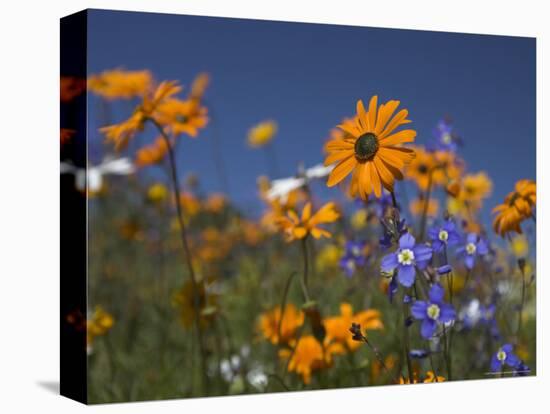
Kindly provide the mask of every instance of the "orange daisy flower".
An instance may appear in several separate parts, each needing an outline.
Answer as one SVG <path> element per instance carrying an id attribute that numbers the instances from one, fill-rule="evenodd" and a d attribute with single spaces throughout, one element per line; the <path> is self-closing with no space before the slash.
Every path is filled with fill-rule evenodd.
<path id="1" fill-rule="evenodd" d="M 257 148 L 262 147 L 266 145 L 271 142 L 277 132 L 278 127 L 276 122 L 271 120 L 267 120 L 259 123 L 251 128 L 248 133 L 247 140 L 248 145 L 253 148 Z"/>
<path id="2" fill-rule="evenodd" d="M 323 147 L 323 153 L 328 154 L 330 152 L 327 147 L 330 142 L 334 140 L 338 140 L 346 138 L 350 138 L 349 134 L 340 128 L 337 127 L 332 129 L 329 134 L 329 137 Z M 342 125 L 346 125 L 348 127 L 352 127 L 356 123 L 355 119 L 346 118 L 342 121 Z"/>
<path id="3" fill-rule="evenodd" d="M 183 88 L 174 81 L 163 81 L 156 89 L 153 93 L 144 95 L 142 102 L 128 119 L 120 123 L 100 128 L 100 131 L 105 134 L 107 140 L 113 142 L 116 150 L 121 150 L 125 148 L 130 140 L 135 136 L 137 132 L 143 130 L 145 122 L 150 118 L 155 119 L 156 111 L 160 104 L 173 95 L 179 93 Z"/>
<path id="4" fill-rule="evenodd" d="M 198 131 L 206 126 L 209 120 L 207 115 L 208 111 L 206 107 L 200 105 L 199 101 L 195 99 L 182 100 L 174 98 L 164 100 L 159 104 L 155 116 L 156 121 L 165 126 L 171 131 L 174 136 L 185 134 L 195 138 L 198 134 Z"/>
<path id="5" fill-rule="evenodd" d="M 531 180 L 524 179 L 518 181 L 515 185 L 514 191 L 509 193 L 506 197 L 503 204 L 496 206 L 493 210 L 493 214 L 496 214 L 493 224 L 494 231 L 502 236 L 510 232 L 514 231 L 518 233 L 523 233 L 520 226 L 521 222 L 533 215 L 533 210 L 536 204 L 536 183 Z"/>
<path id="6" fill-rule="evenodd" d="M 279 350 L 279 357 L 286 360 L 291 359 L 288 363 L 288 371 L 301 375 L 304 383 L 308 385 L 311 381 L 311 376 L 313 372 L 330 366 L 332 362 L 332 356 L 329 350 L 323 348 L 320 342 L 312 335 L 308 335 L 300 338 L 294 348 L 294 350 L 286 349 Z"/>
<path id="7" fill-rule="evenodd" d="M 432 185 L 434 182 L 434 171 L 437 165 L 435 158 L 432 152 L 428 152 L 422 147 L 415 147 L 416 158 L 407 166 L 405 173 L 406 177 L 414 181 L 421 190 L 426 191 L 430 183 L 430 177 L 431 175 Z"/>
<path id="8" fill-rule="evenodd" d="M 319 224 L 335 222 L 341 215 L 336 211 L 334 202 L 329 202 L 319 209 L 316 213 L 312 214 L 312 208 L 311 203 L 307 202 L 303 209 L 301 217 L 298 217 L 294 210 L 289 210 L 286 216 L 280 216 L 276 218 L 276 222 L 279 227 L 285 233 L 287 241 L 292 241 L 296 239 L 302 239 L 306 237 L 310 234 L 317 239 L 324 237 L 331 237 L 331 233 L 319 227 Z"/>
<path id="9" fill-rule="evenodd" d="M 373 192 L 377 198 L 382 196 L 382 186 L 392 193 L 395 178 L 401 180 L 403 176 L 401 170 L 414 159 L 415 154 L 412 149 L 401 147 L 405 143 L 414 142 L 417 132 L 411 129 L 394 132 L 399 126 L 412 122 L 407 119 L 408 111 L 404 109 L 393 115 L 400 103 L 399 101 L 391 100 L 377 108 L 378 96 L 373 96 L 370 101 L 368 113 L 360 99 L 357 103 L 357 116 L 353 123 L 349 124 L 344 123 L 337 126 L 350 135 L 341 139 L 333 139 L 324 146 L 329 153 L 325 160 L 325 166 L 338 162 L 329 176 L 327 184 L 330 188 L 336 185 L 352 173 L 349 193 L 352 198 L 358 195 L 365 200 Z"/>
<path id="10" fill-rule="evenodd" d="M 420 190 L 426 191 L 431 183 L 432 186 L 442 186 L 448 184 L 450 181 L 458 179 L 462 174 L 464 167 L 462 161 L 458 159 L 451 151 L 439 151 L 433 152 L 427 151 L 422 147 L 415 147 L 416 158 L 408 165 L 405 171 L 405 175 L 416 183 Z"/>
<path id="11" fill-rule="evenodd" d="M 299 327 L 303 325 L 304 321 L 304 313 L 292 304 L 285 304 L 284 311 L 281 322 L 281 307 L 279 306 L 269 311 L 262 314 L 259 321 L 259 326 L 263 336 L 273 344 L 288 343 L 293 339 Z M 280 325 L 280 336 L 279 333 L 279 323 Z"/>
<path id="12" fill-rule="evenodd" d="M 153 80 L 152 74 L 148 70 L 132 71 L 128 71 L 119 69 L 105 71 L 98 75 L 91 75 L 88 81 L 88 86 L 89 90 L 107 99 L 111 100 L 120 98 L 123 99 L 129 99 L 142 96 L 149 90 L 152 84 Z"/>
<path id="13" fill-rule="evenodd" d="M 367 330 L 376 330 L 383 329 L 384 326 L 380 318 L 380 312 L 373 309 L 366 310 L 355 314 L 353 312 L 353 307 L 348 303 L 342 303 L 340 306 L 340 316 L 325 318 L 324 323 L 326 331 L 325 346 L 333 342 L 343 345 L 342 349 L 343 353 L 347 350 L 351 351 L 355 351 L 361 346 L 361 342 L 353 340 L 351 332 L 349 330 L 352 323 L 356 323 L 360 324 L 362 329 Z"/>

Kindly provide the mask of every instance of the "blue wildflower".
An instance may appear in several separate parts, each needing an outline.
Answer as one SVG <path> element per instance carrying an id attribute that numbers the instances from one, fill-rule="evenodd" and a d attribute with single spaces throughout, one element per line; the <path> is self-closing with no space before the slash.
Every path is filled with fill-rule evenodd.
<path id="1" fill-rule="evenodd" d="M 502 371 L 503 367 L 506 366 L 516 369 L 522 363 L 520 359 L 513 352 L 513 346 L 510 344 L 505 344 L 494 354 L 491 360 L 491 372 L 498 372 Z"/>
<path id="2" fill-rule="evenodd" d="M 496 339 L 500 337 L 500 334 L 495 316 L 496 316 L 496 304 L 488 304 L 490 305 L 480 307 L 480 312 L 481 316 L 480 319 L 481 323 L 487 326 L 492 337 Z"/>
<path id="3" fill-rule="evenodd" d="M 457 255 L 463 257 L 466 268 L 470 270 L 474 268 L 476 256 L 485 256 L 489 251 L 487 243 L 476 234 L 474 233 L 469 233 L 466 238 L 465 244 L 457 249 Z"/>
<path id="4" fill-rule="evenodd" d="M 382 272 L 389 273 L 397 269 L 397 278 L 400 284 L 406 287 L 410 287 L 414 284 L 416 273 L 416 268 L 423 269 L 426 267 L 432 256 L 432 251 L 430 247 L 422 244 L 415 244 L 415 239 L 410 233 L 406 233 L 399 238 L 399 247 L 396 251 L 383 257 L 381 263 L 381 268 Z"/>
<path id="5" fill-rule="evenodd" d="M 411 307 L 411 313 L 414 318 L 422 321 L 421 328 L 421 334 L 423 338 L 430 339 L 434 334 L 438 323 L 447 323 L 453 321 L 456 317 L 455 311 L 452 305 L 443 302 L 444 296 L 444 290 L 442 286 L 438 284 L 434 284 L 429 291 L 429 301 L 415 301 Z"/>
<path id="6" fill-rule="evenodd" d="M 440 120 L 434 130 L 434 136 L 435 140 L 434 145 L 429 146 L 435 150 L 450 151 L 455 152 L 460 144 L 460 139 L 455 132 L 452 124 L 449 120 L 445 119 L 444 120 Z"/>
<path id="7" fill-rule="evenodd" d="M 365 266 L 367 257 L 366 259 L 365 250 L 366 242 L 360 241 L 347 241 L 345 247 L 345 251 L 339 263 L 341 268 L 345 272 L 348 277 L 352 277 L 356 269 Z"/>
<path id="8" fill-rule="evenodd" d="M 447 219 L 441 226 L 434 226 L 429 229 L 428 234 L 429 238 L 431 239 L 432 247 L 435 252 L 440 252 L 444 250 L 447 246 L 455 245 L 460 242 L 460 236 L 456 229 L 455 223 L 451 219 Z"/>

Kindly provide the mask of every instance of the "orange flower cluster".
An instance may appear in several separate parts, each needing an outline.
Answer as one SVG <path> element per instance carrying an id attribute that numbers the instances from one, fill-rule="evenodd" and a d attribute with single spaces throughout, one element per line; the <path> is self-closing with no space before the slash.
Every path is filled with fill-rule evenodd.
<path id="1" fill-rule="evenodd" d="M 533 216 L 533 212 L 536 204 L 536 183 L 531 180 L 524 179 L 518 181 L 515 185 L 514 191 L 509 193 L 506 197 L 503 204 L 497 206 L 492 210 L 496 216 L 493 222 L 493 228 L 496 233 L 502 236 L 506 234 L 514 231 L 518 233 L 523 233 L 520 225 L 523 221 Z"/>
<path id="2" fill-rule="evenodd" d="M 415 147 L 416 157 L 408 166 L 405 171 L 405 176 L 414 181 L 420 190 L 426 191 L 429 186 L 435 187 L 440 186 L 445 186 L 454 180 L 458 180 L 462 175 L 464 168 L 464 164 L 452 151 L 436 151 L 432 152 L 426 150 L 422 147 Z"/>
<path id="3" fill-rule="evenodd" d="M 135 109 L 132 115 L 123 122 L 101 128 L 100 131 L 105 134 L 107 140 L 113 142 L 117 150 L 124 149 L 132 138 L 139 132 L 143 130 L 146 122 L 150 121 L 164 133 L 169 134 L 174 138 L 182 134 L 186 134 L 192 137 L 196 137 L 199 130 L 204 128 L 208 123 L 207 108 L 202 105 L 201 99 L 208 84 L 208 76 L 204 74 L 199 75 L 192 85 L 191 90 L 187 98 L 181 99 L 175 96 L 184 89 L 175 81 L 163 81 L 155 89 L 151 88 L 152 83 L 143 81 L 138 88 L 131 89 L 128 85 L 134 85 L 140 82 L 131 82 L 126 78 L 119 79 L 118 75 L 113 77 L 110 73 L 109 82 L 109 96 L 125 97 L 118 89 L 126 91 L 128 95 L 136 93 L 143 99 Z M 100 82 L 96 79 L 91 78 L 92 84 Z M 101 88 L 102 93 L 107 93 Z"/>
<path id="4" fill-rule="evenodd" d="M 274 345 L 281 344 L 288 344 L 294 339 L 298 328 L 304 323 L 304 313 L 292 304 L 287 304 L 284 308 L 283 316 L 281 313 L 281 308 L 280 306 L 266 312 L 260 316 L 259 325 L 264 338 L 268 340 Z"/>
<path id="5" fill-rule="evenodd" d="M 361 342 L 353 340 L 349 329 L 352 323 L 360 324 L 362 329 L 369 330 L 382 330 L 384 326 L 380 318 L 381 316 L 379 311 L 374 309 L 369 309 L 353 314 L 353 307 L 348 303 L 342 303 L 340 306 L 340 315 L 324 319 L 324 325 L 326 329 L 325 345 L 334 344 L 340 345 L 340 348 L 334 348 L 334 353 L 344 353 L 348 351 L 355 351 L 361 346 Z"/>
<path id="6" fill-rule="evenodd" d="M 275 345 L 284 345 L 285 347 L 279 350 L 279 357 L 288 362 L 288 370 L 301 376 L 305 384 L 310 384 L 311 376 L 314 371 L 331 366 L 334 355 L 339 355 L 357 350 L 361 344 L 353 339 L 349 329 L 352 323 L 360 323 L 364 330 L 375 330 L 384 328 L 381 320 L 379 311 L 371 309 L 354 314 L 352 306 L 347 303 L 341 303 L 340 308 L 341 315 L 325 318 L 322 322 L 326 332 L 323 342 L 312 335 L 297 336 L 298 331 L 302 326 L 305 320 L 304 313 L 296 308 L 293 304 L 287 304 L 282 315 L 280 306 L 260 315 L 259 326 L 263 337 Z"/>

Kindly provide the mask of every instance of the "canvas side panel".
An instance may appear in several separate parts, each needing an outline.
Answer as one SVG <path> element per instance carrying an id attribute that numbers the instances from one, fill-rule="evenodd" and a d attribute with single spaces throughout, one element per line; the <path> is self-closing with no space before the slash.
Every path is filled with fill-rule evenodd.
<path id="1" fill-rule="evenodd" d="M 87 119 L 86 81 L 87 73 L 87 12 L 83 11 L 61 19 L 60 36 L 60 125 L 61 129 L 60 224 L 60 313 L 60 394 L 83 403 L 87 403 L 87 360 L 86 345 L 87 279 L 87 201 L 86 197 Z"/>

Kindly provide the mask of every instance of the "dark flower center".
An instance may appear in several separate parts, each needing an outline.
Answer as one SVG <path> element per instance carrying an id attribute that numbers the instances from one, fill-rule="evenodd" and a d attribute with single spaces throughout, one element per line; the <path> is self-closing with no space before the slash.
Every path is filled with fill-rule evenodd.
<path id="1" fill-rule="evenodd" d="M 379 148 L 378 138 L 372 133 L 367 133 L 362 135 L 356 140 L 355 145 L 355 155 L 357 159 L 361 161 L 365 161 L 371 159 L 375 155 Z"/>
<path id="2" fill-rule="evenodd" d="M 179 123 L 187 123 L 188 121 L 188 117 L 184 115 L 180 114 L 179 113 L 176 117 L 176 121 Z"/>
<path id="3" fill-rule="evenodd" d="M 422 164 L 418 166 L 418 171 L 420 174 L 424 174 L 428 173 L 428 167 L 424 164 Z"/>

